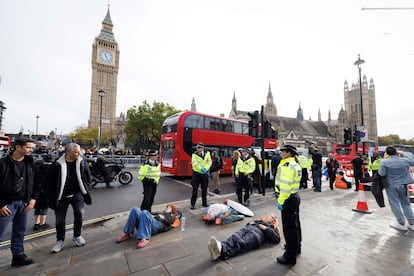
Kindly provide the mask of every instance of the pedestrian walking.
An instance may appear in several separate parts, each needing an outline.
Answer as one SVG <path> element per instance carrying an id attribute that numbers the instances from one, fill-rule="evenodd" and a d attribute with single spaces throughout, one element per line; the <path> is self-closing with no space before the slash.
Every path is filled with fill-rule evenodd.
<path id="1" fill-rule="evenodd" d="M 307 185 L 308 180 L 308 176 L 309 162 L 308 158 L 305 156 L 304 156 L 302 152 L 298 152 L 299 156 L 298 157 L 299 162 L 302 169 L 302 176 L 300 182 L 300 188 L 303 189 L 307 189 L 308 187 L 308 183 Z"/>
<path id="2" fill-rule="evenodd" d="M 353 165 L 353 171 L 355 183 L 355 191 L 358 191 L 360 182 L 363 177 L 363 161 L 361 158 L 361 154 L 358 153 L 355 158 L 351 160 L 351 164 Z"/>
<path id="3" fill-rule="evenodd" d="M 193 188 L 192 190 L 191 205 L 191 209 L 194 210 L 195 208 L 195 204 L 197 199 L 198 191 L 199 186 L 201 185 L 202 197 L 202 206 L 207 208 L 207 194 L 209 177 L 207 173 L 210 169 L 212 162 L 210 152 L 205 150 L 205 145 L 199 142 L 196 146 L 196 151 L 192 155 L 192 172 L 193 170 L 191 184 Z"/>
<path id="4" fill-rule="evenodd" d="M 49 207 L 55 211 L 56 231 L 56 237 L 57 241 L 51 250 L 52 253 L 60 252 L 64 246 L 66 223 L 66 216 L 69 205 L 72 206 L 74 217 L 73 236 L 72 240 L 76 246 L 82 246 L 86 244 L 85 239 L 81 236 L 84 212 L 84 204 L 92 204 L 89 192 L 91 188 L 91 176 L 88 165 L 84 159 L 80 156 L 81 150 L 80 145 L 75 143 L 68 143 L 65 147 L 65 153 L 57 160 L 52 164 L 45 177 L 42 183 L 49 200 Z"/>
<path id="5" fill-rule="evenodd" d="M 339 168 L 339 163 L 336 158 L 335 159 L 333 153 L 329 153 L 328 156 L 328 158 L 325 163 L 326 163 L 327 172 L 329 179 L 329 186 L 332 191 L 336 177 L 338 168 Z"/>
<path id="6" fill-rule="evenodd" d="M 143 184 L 143 199 L 141 205 L 141 210 L 147 210 L 151 212 L 152 207 L 157 189 L 157 188 L 161 173 L 159 161 L 158 163 L 157 158 L 157 153 L 154 151 L 148 151 L 148 158 L 140 168 L 138 174 L 138 178 Z"/>
<path id="7" fill-rule="evenodd" d="M 312 163 L 311 167 L 312 171 L 312 175 L 314 190 L 314 192 L 321 192 L 321 188 L 322 168 L 322 155 L 319 151 L 319 150 L 315 144 L 312 144 L 309 148 L 309 153 L 311 154 L 312 158 Z"/>
<path id="8" fill-rule="evenodd" d="M 280 194 L 277 200 L 277 207 L 281 212 L 282 218 L 283 232 L 286 244 L 285 247 L 285 251 L 283 255 L 277 258 L 277 262 L 281 264 L 296 264 L 296 256 L 301 253 L 301 245 L 302 237 L 299 213 L 300 199 L 298 192 L 300 184 L 302 170 L 298 162 L 297 157 L 298 153 L 295 147 L 291 145 L 286 145 L 279 150 L 281 150 L 282 159 L 279 165 L 277 175 L 276 182 L 280 188 Z"/>
<path id="9" fill-rule="evenodd" d="M 403 157 L 398 157 L 396 148 L 391 146 L 386 148 L 386 153 L 390 156 L 382 161 L 378 173 L 381 176 L 385 176 L 387 185 L 385 187 L 391 209 L 397 221 L 391 223 L 389 226 L 398 230 L 407 231 L 408 229 L 414 231 L 414 217 L 411 206 L 407 185 L 413 183 L 409 168 L 410 166 L 414 166 L 414 160 Z M 408 225 L 406 225 L 406 220 L 408 221 Z"/>
<path id="10" fill-rule="evenodd" d="M 216 188 L 212 191 L 216 194 L 219 194 L 220 192 L 220 180 L 219 178 L 220 174 L 220 170 L 223 169 L 223 161 L 216 151 L 212 151 L 211 154 L 212 164 L 210 168 L 210 173 L 212 181 L 215 187 Z"/>
<path id="11" fill-rule="evenodd" d="M 35 168 L 33 159 L 29 154 L 33 152 L 34 146 L 34 141 L 23 137 L 19 137 L 14 141 L 14 145 L 10 154 L 0 160 L 0 241 L 3 241 L 7 230 L 10 223 L 12 223 L 11 250 L 13 256 L 11 266 L 20 266 L 32 264 L 34 260 L 25 254 L 24 245 L 24 239 L 27 223 L 27 215 L 34 207 L 39 195 L 39 187 L 34 181 Z"/>
<path id="12" fill-rule="evenodd" d="M 35 163 L 36 170 L 35 177 L 35 183 L 40 186 L 40 190 L 39 197 L 34 207 L 34 222 L 33 231 L 37 231 L 47 229 L 50 225 L 46 223 L 47 216 L 48 210 L 48 200 L 43 188 L 41 185 L 42 180 L 46 173 L 52 163 L 53 158 L 50 154 L 46 154 L 41 161 Z"/>

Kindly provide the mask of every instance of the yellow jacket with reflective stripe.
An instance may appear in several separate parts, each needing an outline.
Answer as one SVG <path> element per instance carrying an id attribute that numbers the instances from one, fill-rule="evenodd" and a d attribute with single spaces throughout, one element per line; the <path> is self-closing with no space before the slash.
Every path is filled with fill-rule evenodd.
<path id="1" fill-rule="evenodd" d="M 298 158 L 301 168 L 305 168 L 309 170 L 310 170 L 310 163 L 308 159 L 309 158 L 307 158 L 303 155 L 299 155 Z"/>
<path id="2" fill-rule="evenodd" d="M 205 151 L 204 153 L 204 157 L 202 157 L 195 152 L 192 155 L 192 169 L 193 171 L 198 173 L 203 174 L 201 170 L 204 167 L 208 172 L 212 164 L 211 156 L 209 151 Z"/>
<path id="3" fill-rule="evenodd" d="M 372 170 L 376 170 L 378 171 L 380 167 L 382 160 L 382 158 L 377 158 L 379 159 L 373 160 L 375 161 L 369 164 L 369 169 Z"/>
<path id="4" fill-rule="evenodd" d="M 155 165 L 151 165 L 147 160 L 140 168 L 138 174 L 138 178 L 141 182 L 145 179 L 143 178 L 153 179 L 155 183 L 157 183 L 158 184 L 160 177 L 161 172 L 160 167 L 160 165 L 157 161 Z"/>
<path id="5" fill-rule="evenodd" d="M 278 203 L 282 205 L 284 204 L 285 200 L 289 198 L 291 194 L 295 194 L 299 189 L 301 177 L 301 173 L 302 171 L 301 166 L 297 163 L 293 157 L 287 157 L 289 158 L 282 159 L 278 167 L 276 178 L 276 186 L 279 186 L 280 192 L 278 199 Z"/>
<path id="6" fill-rule="evenodd" d="M 250 156 L 245 160 L 243 160 L 243 157 L 238 160 L 236 168 L 236 176 L 240 175 L 239 174 L 239 173 L 244 174 L 250 174 L 254 172 L 255 171 L 256 163 L 254 159 Z"/>

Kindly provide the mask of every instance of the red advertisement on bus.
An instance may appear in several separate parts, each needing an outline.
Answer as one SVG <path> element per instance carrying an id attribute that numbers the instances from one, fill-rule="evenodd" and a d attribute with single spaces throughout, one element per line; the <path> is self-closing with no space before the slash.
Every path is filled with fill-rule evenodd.
<path id="1" fill-rule="evenodd" d="M 191 155 L 195 150 L 194 146 L 200 142 L 206 145 L 207 150 L 216 151 L 224 162 L 224 167 L 221 171 L 222 174 L 231 174 L 232 156 L 233 151 L 243 147 L 251 148 L 256 143 L 256 138 L 248 135 L 248 122 L 194 112 L 182 112 L 171 116 L 164 121 L 162 128 L 162 132 L 160 142 L 160 159 L 162 172 L 177 176 L 192 176 Z M 264 139 L 265 148 L 271 148 L 273 149 L 277 147 L 277 139 Z"/>

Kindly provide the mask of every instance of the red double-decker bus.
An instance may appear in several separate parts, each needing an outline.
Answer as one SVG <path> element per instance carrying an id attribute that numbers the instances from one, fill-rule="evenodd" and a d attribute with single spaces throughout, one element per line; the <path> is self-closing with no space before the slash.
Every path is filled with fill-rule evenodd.
<path id="1" fill-rule="evenodd" d="M 224 163 L 224 167 L 221 171 L 222 174 L 231 174 L 232 155 L 233 151 L 239 148 L 244 147 L 250 148 L 255 144 L 256 138 L 248 135 L 248 122 L 194 112 L 183 112 L 167 117 L 162 126 L 162 131 L 160 143 L 160 151 L 161 171 L 176 176 L 192 176 L 191 155 L 195 150 L 194 146 L 200 142 L 206 145 L 206 148 L 211 151 L 216 151 L 223 159 Z M 265 139 L 265 148 L 277 148 L 277 143 L 276 139 Z"/>
<path id="2" fill-rule="evenodd" d="M 340 165 L 347 165 L 351 164 L 351 161 L 355 158 L 357 153 L 367 156 L 369 152 L 370 148 L 374 147 L 374 151 L 378 151 L 374 141 L 368 141 L 363 143 L 359 143 L 357 149 L 355 143 L 351 144 L 352 145 L 338 144 L 334 144 L 333 147 L 333 152 L 334 156 L 338 161 Z"/>
<path id="3" fill-rule="evenodd" d="M 11 146 L 11 141 L 10 137 L 2 135 L 0 135 L 0 147 L 5 147 L 10 148 Z"/>

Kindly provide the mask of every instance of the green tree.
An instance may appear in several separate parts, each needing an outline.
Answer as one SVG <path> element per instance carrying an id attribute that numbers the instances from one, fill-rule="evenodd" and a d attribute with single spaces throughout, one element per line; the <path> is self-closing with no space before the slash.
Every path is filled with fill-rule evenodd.
<path id="1" fill-rule="evenodd" d="M 154 101 L 152 107 L 146 100 L 139 106 L 134 106 L 127 111 L 127 122 L 125 126 L 124 131 L 127 137 L 126 143 L 137 144 L 137 143 L 144 144 L 148 144 L 149 141 L 158 145 L 159 145 L 161 132 L 162 128 L 162 124 L 166 118 L 181 111 L 167 104 Z"/>
<path id="2" fill-rule="evenodd" d="M 87 147 L 91 148 L 96 140 L 98 135 L 98 128 L 89 128 L 85 126 L 81 126 L 74 130 L 76 131 L 68 133 L 67 138 L 79 144 L 83 147 Z"/>

